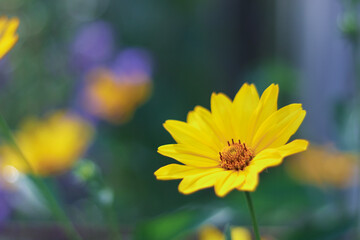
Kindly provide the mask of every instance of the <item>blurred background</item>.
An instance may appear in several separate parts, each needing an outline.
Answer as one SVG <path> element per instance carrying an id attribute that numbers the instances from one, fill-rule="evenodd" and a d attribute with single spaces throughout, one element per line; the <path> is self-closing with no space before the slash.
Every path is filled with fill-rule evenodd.
<path id="1" fill-rule="evenodd" d="M 6 57 L 0 61 L 0 110 L 18 139 L 24 131 L 32 137 L 33 121 L 50 121 L 53 115 L 66 113 L 80 117 L 92 125 L 92 137 L 75 139 L 73 144 L 60 151 L 64 151 L 79 143 L 79 149 L 73 150 L 79 159 L 71 170 L 52 176 L 46 176 L 46 183 L 85 239 L 110 239 L 107 221 L 119 226 L 125 239 L 165 240 L 172 239 L 201 239 L 200 231 L 206 225 L 214 226 L 222 232 L 229 225 L 250 228 L 251 219 L 242 193 L 234 191 L 222 199 L 215 196 L 213 189 L 203 190 L 188 196 L 180 194 L 177 189 L 178 181 L 157 181 L 153 174 L 158 168 L 174 161 L 156 153 L 158 146 L 174 142 L 161 124 L 168 119 L 185 120 L 188 111 L 199 105 L 209 108 L 211 92 L 224 92 L 232 98 L 244 82 L 254 83 L 260 93 L 273 82 L 280 85 L 279 107 L 299 101 L 307 111 L 306 119 L 295 137 L 309 139 L 312 147 L 305 153 L 285 160 L 283 165 L 261 173 L 260 184 L 253 197 L 262 234 L 269 239 L 327 239 L 359 239 L 359 207 L 358 160 L 360 111 L 359 0 L 276 0 L 270 1 L 206 0 L 136 0 L 128 1 L 106 0 L 70 0 L 56 1 L 34 0 L 0 0 L 0 15 L 20 18 L 19 41 Z M 28 179 L 14 168 L 2 164 L 0 196 L 0 239 L 65 239 L 37 191 Z M 6 162 L 7 154 L 0 150 L 1 161 Z M 47 145 L 36 145 L 37 152 L 45 150 Z"/>

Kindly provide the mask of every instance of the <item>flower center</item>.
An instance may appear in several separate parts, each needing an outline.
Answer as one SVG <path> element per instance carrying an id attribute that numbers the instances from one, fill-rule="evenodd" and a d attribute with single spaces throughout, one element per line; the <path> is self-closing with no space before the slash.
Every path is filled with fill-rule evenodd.
<path id="1" fill-rule="evenodd" d="M 220 153 L 219 151 L 221 163 L 221 167 L 227 170 L 242 170 L 247 166 L 248 166 L 250 162 L 254 157 L 254 153 L 251 149 L 247 147 L 245 143 L 241 143 L 241 141 L 235 143 L 233 139 L 231 144 L 228 140 L 228 146 L 224 147 Z"/>

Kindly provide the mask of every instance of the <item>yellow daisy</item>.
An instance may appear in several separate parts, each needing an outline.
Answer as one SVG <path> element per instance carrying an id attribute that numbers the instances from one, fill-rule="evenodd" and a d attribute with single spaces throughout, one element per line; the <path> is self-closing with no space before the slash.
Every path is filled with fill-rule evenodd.
<path id="1" fill-rule="evenodd" d="M 169 132 L 177 143 L 160 146 L 157 151 L 164 156 L 173 158 L 183 164 L 169 164 L 157 170 L 155 174 L 158 180 L 183 179 L 179 185 L 179 191 L 184 194 L 189 194 L 201 189 L 208 188 L 213 186 L 217 195 L 222 197 L 234 189 L 245 191 L 254 191 L 258 184 L 258 176 L 264 169 L 281 164 L 284 157 L 306 150 L 309 141 L 300 139 L 287 143 L 290 137 L 295 133 L 302 122 L 306 114 L 301 104 L 291 104 L 280 109 L 277 108 L 277 102 L 279 89 L 277 85 L 272 84 L 265 90 L 260 98 L 254 85 L 245 83 L 236 95 L 233 102 L 224 94 L 213 93 L 211 97 L 211 111 L 199 106 L 189 113 L 186 122 L 167 120 L 164 124 L 165 129 Z"/>
<path id="2" fill-rule="evenodd" d="M 133 79 L 121 77 L 118 77 L 109 70 L 105 69 L 94 69 L 87 77 L 88 81 L 84 91 L 83 105 L 88 112 L 98 117 L 113 123 L 125 123 L 131 119 L 136 109 L 148 100 L 152 90 L 152 84 L 149 78 L 144 75 L 133 76 Z M 142 78 L 142 82 L 138 80 Z"/>
<path id="3" fill-rule="evenodd" d="M 207 225 L 203 227 L 202 227 L 199 233 L 199 240 L 225 240 L 225 237 L 223 233 L 215 227 L 211 225 Z M 250 240 L 252 239 L 251 234 L 248 229 L 241 227 L 232 227 L 230 231 L 231 237 L 232 240 Z"/>
<path id="4" fill-rule="evenodd" d="M 50 114 L 46 119 L 28 118 L 21 127 L 19 131 L 15 133 L 15 137 L 19 146 L 27 161 L 27 163 L 21 158 L 11 145 L 6 144 L 0 146 L 0 170 L 3 172 L 11 166 L 24 173 L 30 173 L 41 176 L 48 176 L 62 173 L 71 168 L 75 162 L 79 159 L 86 150 L 91 142 L 93 137 L 94 131 L 93 127 L 88 122 L 73 114 L 67 114 L 61 111 Z"/>
<path id="5" fill-rule="evenodd" d="M 306 153 L 302 154 L 298 157 L 287 162 L 286 169 L 290 176 L 302 183 L 310 184 L 322 188 L 330 187 L 341 188 L 346 188 L 354 184 L 354 177 L 356 176 L 358 155 L 348 152 L 343 152 L 337 149 L 333 146 L 329 144 L 327 145 L 313 145 L 313 143 Z"/>
<path id="6" fill-rule="evenodd" d="M 16 31 L 19 25 L 19 20 L 18 18 L 14 18 L 8 19 L 9 18 L 2 16 L 4 17 L 0 17 L 0 59 L 4 57 L 4 55 L 8 53 L 13 46 L 14 46 L 18 39 L 18 34 L 17 36 Z"/>

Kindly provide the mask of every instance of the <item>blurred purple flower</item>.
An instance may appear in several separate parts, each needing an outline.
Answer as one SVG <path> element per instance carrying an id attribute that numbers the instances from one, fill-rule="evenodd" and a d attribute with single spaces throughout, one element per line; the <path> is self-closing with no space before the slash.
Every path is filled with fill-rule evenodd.
<path id="1" fill-rule="evenodd" d="M 149 52 L 144 49 L 138 48 L 127 48 L 119 53 L 115 59 L 112 65 L 111 69 L 118 77 L 125 76 L 127 80 L 128 78 L 135 82 L 140 81 L 147 81 L 151 79 L 152 70 L 153 66 L 153 61 L 151 56 Z M 146 77 L 144 78 L 133 77 L 137 76 L 142 75 Z"/>
<path id="2" fill-rule="evenodd" d="M 102 21 L 98 21 L 86 25 L 80 29 L 76 36 L 72 46 L 72 61 L 73 65 L 81 71 L 86 71 L 92 68 L 96 65 L 103 64 L 110 58 L 114 48 L 114 36 L 112 26 L 108 23 Z"/>
<path id="3" fill-rule="evenodd" d="M 12 70 L 13 70 L 8 61 L 6 61 L 6 56 L 5 59 L 1 60 L 0 63 L 0 87 L 1 87 L 8 82 L 8 81 L 11 77 L 11 74 Z"/>
<path id="4" fill-rule="evenodd" d="M 9 203 L 8 193 L 5 191 L 1 189 L 0 190 L 0 224 L 4 222 L 9 216 L 11 212 L 11 207 Z"/>

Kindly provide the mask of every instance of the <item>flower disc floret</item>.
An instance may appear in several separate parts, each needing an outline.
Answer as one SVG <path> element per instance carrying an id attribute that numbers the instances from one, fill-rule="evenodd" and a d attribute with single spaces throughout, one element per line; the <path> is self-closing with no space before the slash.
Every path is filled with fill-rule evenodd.
<path id="1" fill-rule="evenodd" d="M 225 169 L 228 170 L 244 170 L 245 167 L 249 165 L 250 161 L 254 158 L 254 154 L 252 150 L 250 148 L 246 147 L 246 144 L 239 141 L 237 144 L 232 138 L 232 143 L 228 142 L 228 146 L 225 146 L 221 152 L 219 153 L 221 162 L 220 166 Z"/>

